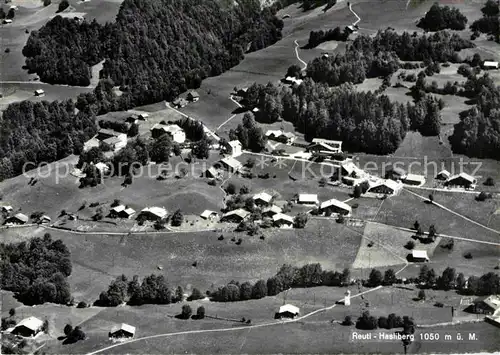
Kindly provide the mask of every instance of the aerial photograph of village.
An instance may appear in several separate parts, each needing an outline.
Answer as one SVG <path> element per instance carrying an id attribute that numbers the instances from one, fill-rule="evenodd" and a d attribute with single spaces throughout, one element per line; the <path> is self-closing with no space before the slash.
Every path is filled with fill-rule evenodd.
<path id="1" fill-rule="evenodd" d="M 500 354 L 500 0 L 0 0 L 0 354 L 159 354 Z"/>

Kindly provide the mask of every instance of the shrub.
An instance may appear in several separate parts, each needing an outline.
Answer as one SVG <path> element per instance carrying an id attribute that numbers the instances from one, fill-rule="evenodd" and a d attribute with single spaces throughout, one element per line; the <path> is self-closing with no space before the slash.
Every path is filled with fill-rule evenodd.
<path id="1" fill-rule="evenodd" d="M 68 0 L 63 0 L 59 3 L 58 10 L 57 12 L 61 12 L 65 10 L 65 9 L 69 7 L 69 4 Z"/>
<path id="2" fill-rule="evenodd" d="M 472 259 L 473 257 L 471 253 L 472 252 L 468 252 L 464 254 L 464 258 L 468 259 Z"/>
<path id="3" fill-rule="evenodd" d="M 43 0 L 43 6 L 47 6 L 51 4 L 51 0 Z"/>
<path id="4" fill-rule="evenodd" d="M 411 241 L 408 241 L 405 245 L 404 247 L 409 250 L 410 250 L 414 249 L 415 245 L 415 242 Z"/>
<path id="5" fill-rule="evenodd" d="M 72 325 L 68 324 L 67 323 L 63 330 L 65 335 L 67 336 L 71 335 L 70 334 L 73 330 L 73 329 Z"/>
<path id="6" fill-rule="evenodd" d="M 437 302 L 433 305 L 436 307 L 443 308 L 444 306 L 444 304 L 440 302 Z"/>
<path id="7" fill-rule="evenodd" d="M 201 319 L 205 318 L 205 308 L 202 306 L 201 306 L 197 308 L 197 313 L 196 315 L 197 319 Z"/>
<path id="8" fill-rule="evenodd" d="M 340 324 L 347 326 L 352 326 L 354 324 L 352 320 L 351 316 L 346 316 L 342 323 Z"/>
<path id="9" fill-rule="evenodd" d="M 425 300 L 426 297 L 425 292 L 422 288 L 418 293 L 417 298 L 420 300 Z"/>
<path id="10" fill-rule="evenodd" d="M 236 187 L 233 183 L 229 183 L 226 188 L 225 190 L 227 194 L 228 194 L 232 195 L 236 193 Z"/>
<path id="11" fill-rule="evenodd" d="M 491 193 L 487 193 L 483 191 L 478 195 L 477 195 L 475 199 L 480 202 L 485 201 L 492 198 L 492 194 Z"/>
<path id="12" fill-rule="evenodd" d="M 192 314 L 192 310 L 190 306 L 188 305 L 184 305 L 182 306 L 181 317 L 183 319 L 188 319 L 190 318 Z"/>
<path id="13" fill-rule="evenodd" d="M 86 302 L 82 301 L 81 301 L 77 304 L 77 308 L 86 308 L 87 306 Z"/>
<path id="14" fill-rule="evenodd" d="M 495 182 L 492 177 L 488 177 L 484 183 L 485 186 L 494 186 L 495 184 Z"/>
<path id="15" fill-rule="evenodd" d="M 5 51 L 5 53 L 10 53 L 10 48 L 6 48 Z"/>

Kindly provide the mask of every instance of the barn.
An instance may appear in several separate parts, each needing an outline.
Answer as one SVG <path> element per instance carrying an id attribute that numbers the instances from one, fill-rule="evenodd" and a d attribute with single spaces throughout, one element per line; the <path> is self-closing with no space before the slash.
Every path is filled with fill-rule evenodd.
<path id="1" fill-rule="evenodd" d="M 300 314 L 300 309 L 297 307 L 290 304 L 286 304 L 282 306 L 281 306 L 275 316 L 276 319 L 287 318 L 294 318 Z"/>
<path id="2" fill-rule="evenodd" d="M 131 338 L 135 336 L 136 328 L 130 325 L 123 323 L 119 326 L 116 326 L 112 328 L 109 334 L 110 339 L 111 338 Z"/>
<path id="3" fill-rule="evenodd" d="M 12 334 L 19 335 L 25 337 L 31 337 L 36 335 L 42 330 L 43 326 L 43 321 L 35 317 L 30 317 L 22 320 L 18 323 L 12 331 Z"/>

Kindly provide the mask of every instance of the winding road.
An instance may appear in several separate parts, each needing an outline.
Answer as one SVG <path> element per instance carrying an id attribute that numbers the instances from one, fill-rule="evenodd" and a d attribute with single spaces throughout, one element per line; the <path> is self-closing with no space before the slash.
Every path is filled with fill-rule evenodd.
<path id="1" fill-rule="evenodd" d="M 354 12 L 352 8 L 352 4 L 349 3 L 349 8 L 351 12 L 355 15 L 357 19 L 353 24 L 354 26 L 358 24 L 361 20 L 361 18 Z"/>
<path id="2" fill-rule="evenodd" d="M 296 56 L 298 60 L 303 66 L 302 71 L 305 71 L 307 68 L 307 63 L 300 58 L 298 49 L 299 49 L 300 46 L 297 40 L 294 41 L 294 42 L 296 46 L 295 49 Z"/>

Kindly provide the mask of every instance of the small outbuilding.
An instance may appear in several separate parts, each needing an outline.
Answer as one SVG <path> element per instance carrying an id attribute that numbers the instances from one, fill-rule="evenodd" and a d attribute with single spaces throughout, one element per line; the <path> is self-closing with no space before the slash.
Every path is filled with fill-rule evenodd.
<path id="1" fill-rule="evenodd" d="M 43 321 L 35 317 L 30 317 L 22 320 L 16 325 L 12 331 L 12 334 L 19 335 L 25 337 L 31 337 L 35 336 L 42 330 L 43 326 Z"/>
<path id="2" fill-rule="evenodd" d="M 9 218 L 8 218 L 6 222 L 9 224 L 23 225 L 27 223 L 29 220 L 28 216 L 25 215 L 21 213 L 19 213 L 15 215 Z"/>
<path id="3" fill-rule="evenodd" d="M 396 181 L 399 180 L 404 180 L 406 177 L 406 172 L 404 169 L 397 167 L 392 167 L 386 172 L 385 177 L 387 179 L 391 179 Z"/>
<path id="4" fill-rule="evenodd" d="M 428 262 L 429 260 L 429 258 L 427 254 L 427 251 L 423 250 L 412 250 L 412 261 L 415 262 Z"/>
<path id="5" fill-rule="evenodd" d="M 217 218 L 218 217 L 218 213 L 214 211 L 209 210 L 205 210 L 200 216 L 202 218 L 206 220 L 213 220 Z"/>
<path id="6" fill-rule="evenodd" d="M 112 338 L 132 338 L 135 336 L 136 328 L 130 325 L 123 323 L 121 325 L 113 327 L 109 333 L 109 337 Z"/>
<path id="7" fill-rule="evenodd" d="M 227 157 L 223 159 L 220 162 L 222 165 L 228 172 L 235 173 L 241 170 L 243 167 L 242 163 L 232 157 Z"/>
<path id="8" fill-rule="evenodd" d="M 242 153 L 242 145 L 240 141 L 238 140 L 228 141 L 228 154 L 233 157 L 237 157 L 241 155 Z"/>
<path id="9" fill-rule="evenodd" d="M 13 207 L 9 205 L 6 205 L 1 207 L 2 212 L 7 213 L 11 213 L 13 211 Z"/>
<path id="10" fill-rule="evenodd" d="M 498 69 L 499 67 L 499 63 L 496 61 L 484 61 L 483 66 L 484 69 Z"/>
<path id="11" fill-rule="evenodd" d="M 310 205 L 314 205 L 319 204 L 319 202 L 317 194 L 299 194 L 297 203 L 298 202 L 300 204 Z"/>
<path id="12" fill-rule="evenodd" d="M 282 228 L 286 229 L 293 228 L 294 220 L 294 218 L 288 215 L 281 213 L 277 213 L 272 216 L 273 222 L 276 227 Z"/>
<path id="13" fill-rule="evenodd" d="M 439 180 L 448 180 L 451 175 L 449 171 L 445 170 L 441 170 L 436 176 L 436 179 Z"/>
<path id="14" fill-rule="evenodd" d="M 178 98 L 173 101 L 173 105 L 177 108 L 182 108 L 186 106 L 187 106 L 188 102 L 183 98 Z"/>
<path id="15" fill-rule="evenodd" d="M 267 207 L 262 210 L 262 217 L 265 217 L 272 218 L 274 215 L 282 212 L 282 208 L 278 207 L 280 206 L 273 205 L 268 207 Z"/>
<path id="16" fill-rule="evenodd" d="M 461 174 L 451 176 L 445 183 L 446 186 L 455 187 L 460 187 L 468 189 L 471 188 L 475 188 L 477 181 L 474 177 L 466 173 L 462 172 Z"/>
<path id="17" fill-rule="evenodd" d="M 290 304 L 286 304 L 286 305 L 281 306 L 275 316 L 276 319 L 287 318 L 292 318 L 292 319 L 296 317 L 300 314 L 300 309 L 297 307 Z"/>
<path id="18" fill-rule="evenodd" d="M 38 89 L 34 91 L 34 95 L 38 97 L 43 97 L 45 94 L 44 90 L 40 89 Z"/>
<path id="19" fill-rule="evenodd" d="M 196 102 L 200 99 L 200 94 L 193 90 L 187 94 L 187 98 L 189 101 Z"/>
<path id="20" fill-rule="evenodd" d="M 45 215 L 44 215 L 39 219 L 39 223 L 44 224 L 49 223 L 51 222 L 51 218 L 49 216 Z"/>

